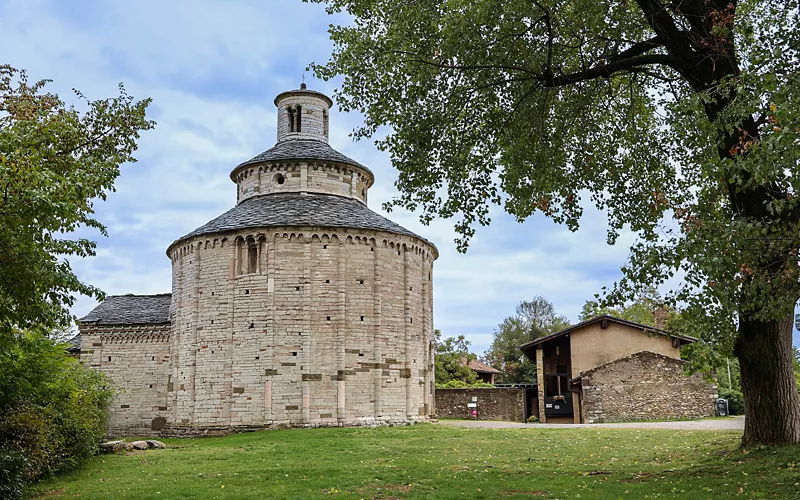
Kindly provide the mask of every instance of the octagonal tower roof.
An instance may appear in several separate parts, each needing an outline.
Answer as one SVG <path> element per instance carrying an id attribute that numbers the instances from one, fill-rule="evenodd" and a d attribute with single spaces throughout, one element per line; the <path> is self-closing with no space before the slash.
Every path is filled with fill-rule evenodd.
<path id="1" fill-rule="evenodd" d="M 277 143 L 273 147 L 237 165 L 229 175 L 237 185 L 237 206 L 180 238 L 171 244 L 167 252 L 178 242 L 195 236 L 261 227 L 314 226 L 374 230 L 415 237 L 436 248 L 431 242 L 366 207 L 367 190 L 374 182 L 374 175 L 367 167 L 335 150 L 328 144 L 329 128 L 329 111 L 333 104 L 329 97 L 317 91 L 308 90 L 303 83 L 299 89 L 282 92 L 274 99 L 277 107 Z"/>

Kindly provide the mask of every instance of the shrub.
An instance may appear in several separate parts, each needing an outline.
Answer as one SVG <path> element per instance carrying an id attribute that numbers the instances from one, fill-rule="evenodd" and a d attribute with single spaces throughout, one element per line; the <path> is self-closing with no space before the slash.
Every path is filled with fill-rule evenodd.
<path id="1" fill-rule="evenodd" d="M 27 465 L 27 461 L 22 452 L 18 450 L 6 449 L 0 449 L 0 498 L 7 499 L 20 498 L 24 492 L 26 484 L 25 471 Z"/>
<path id="2" fill-rule="evenodd" d="M 729 415 L 744 415 L 744 400 L 743 395 L 741 392 L 734 389 L 719 389 L 719 397 L 728 400 Z"/>
<path id="3" fill-rule="evenodd" d="M 44 476 L 75 467 L 81 460 L 94 454 L 107 431 L 108 415 L 107 409 L 113 397 L 109 381 L 99 372 L 84 367 L 75 359 L 68 356 L 62 345 L 43 334 L 26 332 L 5 340 L 0 346 L 0 417 L 0 490 L 2 498 L 16 498 L 20 489 L 19 484 L 28 484 Z"/>
<path id="4" fill-rule="evenodd" d="M 458 379 L 454 379 L 442 384 L 436 384 L 436 388 L 490 388 L 494 386 L 485 382 L 478 380 L 472 383 L 468 383 Z"/>

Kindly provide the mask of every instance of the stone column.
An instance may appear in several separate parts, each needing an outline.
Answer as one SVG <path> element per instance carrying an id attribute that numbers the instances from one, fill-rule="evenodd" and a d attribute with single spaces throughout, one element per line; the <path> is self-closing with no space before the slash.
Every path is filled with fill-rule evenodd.
<path id="1" fill-rule="evenodd" d="M 345 354 L 346 336 L 346 281 L 347 251 L 348 249 L 346 240 L 343 239 L 339 241 L 338 270 L 338 298 L 337 296 L 338 309 L 337 328 L 338 326 L 337 339 L 338 348 L 337 357 L 337 394 L 338 398 L 337 407 L 337 418 L 340 423 L 344 423 L 346 416 L 346 405 L 345 366 L 346 358 Z"/>
<path id="2" fill-rule="evenodd" d="M 302 403 L 302 410 L 301 417 L 304 424 L 308 423 L 310 419 L 310 381 L 303 376 L 310 373 L 311 360 L 313 359 L 311 351 L 311 315 L 312 305 L 311 301 L 313 296 L 312 290 L 311 267 L 311 238 L 302 238 L 300 241 L 303 246 L 304 259 L 303 282 L 303 330 L 301 334 L 301 355 L 300 359 L 301 365 Z M 305 165 L 302 167 L 305 172 Z"/>
<path id="3" fill-rule="evenodd" d="M 382 415 L 382 375 L 383 371 L 381 346 L 383 345 L 381 338 L 382 328 L 382 289 L 381 246 L 376 242 L 373 248 L 373 267 L 374 271 L 373 290 L 374 321 L 373 332 L 373 346 L 375 355 L 374 383 L 374 415 L 375 419 L 379 419 Z"/>
<path id="4" fill-rule="evenodd" d="M 223 369 L 223 386 L 220 395 L 223 407 L 221 420 L 229 425 L 232 423 L 231 418 L 231 406 L 233 375 L 234 343 L 235 313 L 235 308 L 237 288 L 235 278 L 231 276 L 228 283 L 227 290 L 227 295 L 229 299 L 228 310 L 228 320 L 225 326 L 225 340 L 222 346 L 225 358 Z M 234 237 L 232 248 L 235 266 L 241 266 L 241 247 Z M 233 274 L 239 271 L 238 267 L 234 270 Z"/>
<path id="5" fill-rule="evenodd" d="M 183 260 L 180 254 L 181 249 L 174 250 L 173 263 L 173 293 L 172 300 L 175 304 L 174 313 L 171 326 L 171 346 L 170 351 L 171 379 L 168 383 L 167 391 L 172 391 L 171 397 L 172 399 L 172 423 L 180 423 L 181 419 L 179 407 L 181 403 L 178 389 L 180 368 L 181 358 L 180 354 L 181 348 L 182 303 L 182 264 Z"/>
<path id="6" fill-rule="evenodd" d="M 401 373 L 401 377 L 405 377 L 405 394 L 406 418 L 409 419 L 413 417 L 413 407 L 411 369 L 412 363 L 411 353 L 412 349 L 411 340 L 411 329 L 413 325 L 413 321 L 411 305 L 410 277 L 409 260 L 410 250 L 403 245 L 402 249 L 403 253 L 404 285 L 404 316 L 405 320 L 404 331 L 404 369 Z"/>
<path id="7" fill-rule="evenodd" d="M 265 374 L 267 378 L 265 385 L 265 417 L 271 424 L 274 420 L 274 414 L 272 396 L 273 391 L 272 384 L 272 378 L 277 371 L 280 365 L 276 362 L 275 351 L 275 327 L 276 323 L 275 318 L 275 295 L 274 290 L 275 258 L 277 239 L 274 234 L 267 238 L 267 261 L 266 265 L 267 269 L 267 301 L 268 305 L 267 326 L 267 339 L 269 339 L 269 344 L 267 347 L 269 354 L 269 375 Z"/>
<path id="8" fill-rule="evenodd" d="M 422 369 L 420 374 L 422 382 L 423 396 L 423 412 L 425 416 L 431 415 L 431 407 L 429 391 L 429 375 L 430 371 L 429 367 L 432 362 L 429 358 L 429 343 L 432 336 L 431 329 L 431 312 L 428 306 L 428 293 L 429 285 L 427 269 L 428 260 L 424 250 L 421 255 L 422 262 L 421 269 L 422 276 L 421 283 L 422 289 L 420 290 L 422 302 L 423 321 L 422 326 L 422 336 L 421 341 L 423 352 L 423 357 Z"/>
<path id="9" fill-rule="evenodd" d="M 544 394 L 545 394 L 544 377 L 544 373 L 543 350 L 541 346 L 537 346 L 536 353 L 537 383 L 537 387 L 539 406 L 539 421 L 546 424 Z"/>
<path id="10" fill-rule="evenodd" d="M 197 242 L 194 251 L 194 262 L 192 294 L 193 294 L 191 302 L 192 308 L 191 314 L 192 320 L 191 333 L 188 347 L 190 354 L 190 364 L 187 368 L 190 377 L 189 384 L 189 415 L 190 423 L 195 424 L 196 386 L 196 370 L 198 346 L 198 330 L 200 303 L 200 276 L 201 242 Z"/>

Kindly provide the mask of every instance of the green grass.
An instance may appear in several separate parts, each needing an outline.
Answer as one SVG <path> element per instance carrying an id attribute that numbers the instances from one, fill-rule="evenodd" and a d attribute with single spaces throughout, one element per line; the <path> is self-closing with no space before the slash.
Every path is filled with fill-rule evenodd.
<path id="1" fill-rule="evenodd" d="M 317 429 L 268 431 L 217 438 L 165 440 L 170 448 L 96 457 L 77 470 L 37 485 L 33 494 L 54 498 L 109 499 L 138 498 L 152 499 L 213 498 L 247 499 L 300 498 L 371 499 L 456 498 L 481 499 L 511 498 L 608 499 L 682 498 L 715 499 L 738 495 L 743 498 L 800 498 L 800 451 L 796 448 L 768 448 L 750 451 L 739 450 L 740 433 L 730 432 L 615 429 L 467 429 L 428 425 L 372 429 Z"/>

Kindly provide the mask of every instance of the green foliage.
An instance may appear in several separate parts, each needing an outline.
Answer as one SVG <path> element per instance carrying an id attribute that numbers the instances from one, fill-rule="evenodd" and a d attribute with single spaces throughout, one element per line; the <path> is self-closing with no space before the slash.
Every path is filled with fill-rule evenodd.
<path id="1" fill-rule="evenodd" d="M 365 112 L 365 124 L 354 132 L 357 138 L 377 136 L 377 147 L 388 151 L 397 170 L 399 195 L 385 206 L 420 210 L 423 223 L 438 217 L 455 219 L 458 249 L 465 251 L 477 225 L 490 223 L 490 206 L 499 205 L 520 221 L 538 212 L 577 231 L 585 209 L 591 205 L 608 216 L 607 243 L 614 244 L 624 229 L 637 234 L 620 280 L 602 296 L 604 303 L 625 303 L 649 288 L 680 281 L 664 298 L 666 304 L 701 311 L 708 343 L 736 344 L 746 390 L 755 401 L 758 391 L 769 391 L 790 423 L 761 429 L 758 414 L 752 415 L 745 440 L 797 442 L 798 397 L 781 391 L 786 381 L 759 383 L 764 357 L 778 360 L 777 343 L 762 336 L 790 337 L 786 322 L 800 296 L 800 4 L 798 0 L 685 1 L 551 0 L 470 0 L 398 2 L 394 0 L 310 0 L 328 5 L 329 13 L 345 12 L 349 25 L 330 27 L 335 49 L 328 63 L 311 65 L 316 75 L 324 79 L 344 76 L 336 98 L 341 109 Z"/>
<path id="2" fill-rule="evenodd" d="M 105 235 L 105 228 L 93 216 L 93 200 L 104 199 L 118 175 L 120 164 L 135 161 L 133 155 L 140 132 L 152 128 L 155 123 L 145 119 L 145 111 L 151 100 L 134 101 L 120 84 L 120 97 L 91 101 L 76 91 L 85 112 L 66 106 L 56 95 L 45 92 L 46 80 L 29 84 L 25 73 L 0 64 L 0 232 L 0 337 L 10 337 L 14 328 L 53 330 L 67 326 L 72 321 L 68 309 L 75 302 L 75 293 L 101 297 L 99 290 L 78 280 L 65 257 L 94 255 L 95 242 L 81 238 L 70 238 L 69 233 L 82 226 L 95 228 Z"/>
<path id="3" fill-rule="evenodd" d="M 465 387 L 477 386 L 480 382 L 475 372 L 470 369 L 466 364 L 469 360 L 475 359 L 475 355 L 469 352 L 470 343 L 463 335 L 442 339 L 441 331 L 437 329 L 434 331 L 435 349 L 435 381 L 436 387 L 445 387 L 451 383 L 456 384 L 461 383 Z"/>
<path id="4" fill-rule="evenodd" d="M 489 206 L 499 204 L 520 220 L 539 212 L 577 230 L 587 201 L 608 214 L 610 244 L 626 226 L 640 235 L 612 299 L 633 298 L 639 290 L 659 285 L 681 270 L 687 283 L 665 299 L 701 301 L 725 325 L 741 310 L 772 319 L 784 318 L 800 294 L 796 258 L 800 228 L 800 164 L 800 76 L 797 71 L 800 17 L 797 0 L 774 2 L 752 0 L 730 4 L 693 0 L 673 10 L 659 2 L 579 1 L 566 0 L 497 2 L 490 0 L 440 2 L 433 0 L 398 4 L 392 0 L 312 0 L 328 4 L 331 12 L 346 11 L 355 22 L 330 28 L 335 49 L 328 63 L 311 65 L 321 79 L 345 76 L 336 101 L 345 110 L 363 110 L 366 121 L 355 137 L 371 137 L 389 125 L 391 132 L 377 140 L 378 147 L 388 150 L 398 171 L 399 196 L 387 205 L 423 210 L 422 220 L 455 217 L 460 250 L 465 250 L 476 224 L 489 224 Z M 782 256 L 782 267 L 769 266 L 764 255 Z M 689 36 L 681 29 L 700 29 L 697 23 L 715 27 Z"/>
<path id="5" fill-rule="evenodd" d="M 7 499 L 12 499 L 21 498 L 25 490 L 26 485 L 25 470 L 27 462 L 23 452 L 13 449 L 0 448 L 0 498 Z"/>
<path id="6" fill-rule="evenodd" d="M 517 306 L 515 315 L 505 318 L 493 333 L 493 340 L 491 346 L 483 355 L 483 361 L 504 372 L 499 378 L 501 383 L 536 383 L 536 369 L 535 360 L 530 360 L 520 351 L 520 346 L 534 339 L 545 336 L 568 327 L 569 323 L 566 317 L 558 315 L 551 302 L 540 296 L 536 296 L 532 301 L 523 301 Z"/>
<path id="7" fill-rule="evenodd" d="M 94 454 L 99 443 L 106 436 L 108 420 L 107 408 L 113 397 L 109 381 L 98 371 L 83 367 L 78 361 L 65 353 L 65 346 L 40 333 L 26 332 L 4 339 L 0 347 L 0 419 L 0 462 L 8 466 L 7 474 L 14 485 L 13 490 L 18 492 L 20 483 L 26 484 L 53 473 L 73 468 L 82 460 Z M 24 457 L 24 462 L 19 460 L 19 456 Z"/>
<path id="8" fill-rule="evenodd" d="M 796 386 L 800 394 L 800 349 L 794 346 L 793 366 L 795 378 Z"/>
<path id="9" fill-rule="evenodd" d="M 653 311 L 662 307 L 666 308 L 668 312 L 667 317 L 666 329 L 670 330 L 671 324 L 678 319 L 679 313 L 672 307 L 664 306 L 663 301 L 657 290 L 653 288 L 641 290 L 633 300 L 625 303 L 619 307 L 612 307 L 607 304 L 603 304 L 595 300 L 586 302 L 582 308 L 579 319 L 583 321 L 605 314 L 627 320 L 650 326 L 655 326 Z"/>
<path id="10" fill-rule="evenodd" d="M 730 415 L 743 415 L 745 410 L 743 394 L 740 390 L 723 388 L 718 389 L 719 398 L 720 397 L 728 400 L 728 408 Z"/>
<path id="11" fill-rule="evenodd" d="M 796 447 L 774 447 L 740 450 L 739 432 L 588 428 L 494 429 L 423 425 L 369 429 L 338 428 L 255 432 L 202 439 L 164 439 L 170 449 L 100 456 L 72 473 L 60 475 L 36 487 L 43 499 L 109 500 L 114 498 L 255 500 L 328 498 L 341 500 L 401 498 L 405 500 L 507 499 L 524 500 L 696 499 L 737 498 L 797 499 L 798 459 Z"/>
<path id="12" fill-rule="evenodd" d="M 477 379 L 473 382 L 469 383 L 459 379 L 452 379 L 442 385 L 437 383 L 436 388 L 471 388 L 490 387 L 494 387 L 493 385 L 482 381 L 483 380 Z"/>

